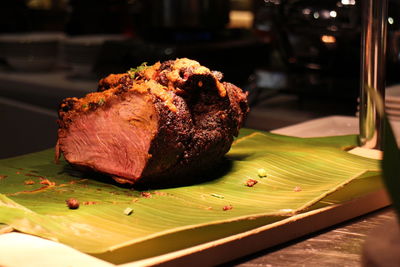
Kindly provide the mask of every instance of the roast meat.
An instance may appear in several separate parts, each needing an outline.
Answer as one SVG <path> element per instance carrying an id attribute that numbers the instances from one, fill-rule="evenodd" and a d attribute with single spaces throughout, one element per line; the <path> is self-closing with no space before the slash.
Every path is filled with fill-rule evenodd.
<path id="1" fill-rule="evenodd" d="M 222 74 L 209 69 L 192 60 L 182 58 L 148 66 L 144 65 L 122 74 L 112 74 L 99 81 L 98 92 L 93 92 L 82 98 L 66 98 L 61 104 L 59 111 L 59 125 L 56 158 L 62 153 L 66 161 L 74 165 L 109 175 L 118 182 L 145 185 L 170 184 L 183 179 L 192 179 L 198 177 L 207 170 L 214 168 L 228 151 L 244 120 L 249 109 L 247 104 L 246 95 L 241 89 L 230 83 L 222 82 Z"/>

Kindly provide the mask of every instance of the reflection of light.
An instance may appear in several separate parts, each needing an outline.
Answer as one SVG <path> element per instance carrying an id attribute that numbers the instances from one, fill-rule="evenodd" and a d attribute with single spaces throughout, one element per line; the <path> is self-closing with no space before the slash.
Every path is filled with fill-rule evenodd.
<path id="1" fill-rule="evenodd" d="M 390 24 L 394 24 L 394 19 L 392 17 L 388 17 L 388 23 Z"/>
<path id="2" fill-rule="evenodd" d="M 355 5 L 356 3 L 356 1 L 354 0 L 341 0 L 341 3 L 344 5 Z"/>
<path id="3" fill-rule="evenodd" d="M 280 4 L 280 0 L 264 0 L 264 2 L 268 4 L 272 4 L 279 5 Z"/>
<path id="4" fill-rule="evenodd" d="M 334 36 L 330 35 L 322 35 L 321 37 L 321 41 L 325 43 L 331 44 L 336 42 L 336 38 Z"/>
<path id="5" fill-rule="evenodd" d="M 327 27 L 328 30 L 333 31 L 338 31 L 338 27 L 334 25 L 330 25 L 332 26 Z"/>
<path id="6" fill-rule="evenodd" d="M 333 10 L 331 11 L 330 12 L 330 17 L 335 18 L 336 18 L 337 14 L 337 12 Z"/>
<path id="7" fill-rule="evenodd" d="M 317 19 L 319 18 L 319 13 L 318 12 L 314 12 L 313 15 L 314 18 Z"/>
<path id="8" fill-rule="evenodd" d="M 308 8 L 306 8 L 302 10 L 302 13 L 305 15 L 310 15 L 311 14 L 311 10 Z"/>
<path id="9" fill-rule="evenodd" d="M 327 10 L 321 10 L 323 11 L 319 11 L 321 12 L 319 13 L 321 17 L 325 19 L 329 19 L 330 17 L 330 12 Z"/>

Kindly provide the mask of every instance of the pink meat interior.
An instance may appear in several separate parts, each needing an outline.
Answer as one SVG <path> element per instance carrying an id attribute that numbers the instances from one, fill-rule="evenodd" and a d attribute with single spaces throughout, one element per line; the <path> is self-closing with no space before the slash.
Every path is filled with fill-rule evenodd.
<path id="1" fill-rule="evenodd" d="M 78 117 L 73 120 L 68 129 L 68 133 L 61 135 L 59 140 L 60 144 L 63 148 L 65 158 L 71 163 L 92 168 L 98 171 L 111 174 L 131 180 L 135 180 L 140 177 L 148 159 L 152 156 L 148 154 L 150 146 L 158 127 L 158 119 L 155 111 L 154 106 L 149 97 L 142 95 L 133 94 L 123 101 L 113 104 L 111 109 L 106 106 L 97 109 L 93 112 L 83 113 Z"/>

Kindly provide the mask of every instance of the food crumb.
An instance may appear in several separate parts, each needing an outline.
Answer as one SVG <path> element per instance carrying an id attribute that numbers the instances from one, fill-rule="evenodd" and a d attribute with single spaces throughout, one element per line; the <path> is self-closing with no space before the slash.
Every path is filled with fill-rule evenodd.
<path id="1" fill-rule="evenodd" d="M 79 207 L 79 202 L 78 200 L 74 198 L 69 198 L 71 199 L 66 200 L 66 203 L 69 209 L 78 209 Z"/>
<path id="2" fill-rule="evenodd" d="M 48 185 L 50 186 L 54 186 L 55 184 L 56 183 L 44 178 L 40 178 L 40 184 Z"/>
<path id="3" fill-rule="evenodd" d="M 225 211 L 230 210 L 233 208 L 231 205 L 227 205 L 222 208 L 224 212 Z"/>
<path id="4" fill-rule="evenodd" d="M 8 176 L 6 175 L 0 175 L 0 180 L 3 179 L 4 179 Z"/>
<path id="5" fill-rule="evenodd" d="M 256 183 L 257 185 L 258 181 L 253 179 L 248 179 L 246 183 L 246 185 L 249 187 L 253 187 Z"/>
<path id="6" fill-rule="evenodd" d="M 133 213 L 133 209 L 129 207 L 128 207 L 124 210 L 124 214 L 128 216 L 132 214 Z"/>
<path id="7" fill-rule="evenodd" d="M 82 203 L 84 204 L 82 205 L 93 205 L 98 203 L 94 201 L 86 201 Z"/>
<path id="8" fill-rule="evenodd" d="M 297 186 L 296 186 L 293 191 L 295 192 L 299 192 L 302 191 L 301 187 Z"/>
<path id="9" fill-rule="evenodd" d="M 219 194 L 212 193 L 211 196 L 222 199 L 225 197 L 223 195 L 219 195 Z"/>
<path id="10" fill-rule="evenodd" d="M 257 170 L 258 176 L 261 177 L 266 177 L 267 175 L 267 171 L 265 169 L 261 168 Z"/>
<path id="11" fill-rule="evenodd" d="M 152 196 L 150 192 L 141 192 L 141 196 L 142 196 L 146 198 L 151 198 Z"/>
<path id="12" fill-rule="evenodd" d="M 32 180 L 25 180 L 24 183 L 26 185 L 32 185 L 36 183 Z"/>

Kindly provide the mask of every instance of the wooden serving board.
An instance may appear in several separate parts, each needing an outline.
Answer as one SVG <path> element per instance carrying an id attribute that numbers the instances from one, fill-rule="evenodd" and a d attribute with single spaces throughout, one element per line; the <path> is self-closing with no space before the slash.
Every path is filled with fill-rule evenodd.
<path id="1" fill-rule="evenodd" d="M 384 189 L 381 189 L 342 204 L 333 205 L 297 215 L 289 218 L 242 233 L 196 246 L 171 253 L 139 261 L 121 265 L 125 267 L 134 266 L 213 266 L 239 258 L 303 236 L 331 226 L 390 205 L 390 201 Z"/>

